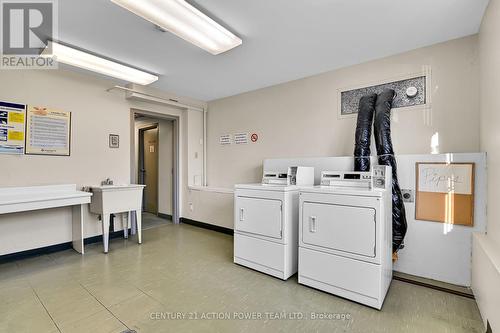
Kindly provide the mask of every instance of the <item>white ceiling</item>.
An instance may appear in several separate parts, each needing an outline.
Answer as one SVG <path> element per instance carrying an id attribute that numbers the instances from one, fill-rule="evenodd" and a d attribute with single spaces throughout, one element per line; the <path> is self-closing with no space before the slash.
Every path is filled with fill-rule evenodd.
<path id="1" fill-rule="evenodd" d="M 200 0 L 188 1 L 243 39 L 243 45 L 218 56 L 214 56 L 167 32 L 160 32 L 149 22 L 106 0 L 59 0 L 59 40 L 161 75 L 160 79 L 151 86 L 178 94 L 208 101 L 312 75 L 460 37 L 477 33 L 487 4 L 489 0 Z"/>

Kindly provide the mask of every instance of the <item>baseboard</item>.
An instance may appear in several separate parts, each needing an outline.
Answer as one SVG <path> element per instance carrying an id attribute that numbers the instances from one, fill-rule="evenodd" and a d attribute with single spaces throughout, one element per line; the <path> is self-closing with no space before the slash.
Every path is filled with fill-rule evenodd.
<path id="1" fill-rule="evenodd" d="M 393 274 L 393 280 L 396 280 L 408 283 L 441 291 L 472 299 L 476 299 L 470 288 L 455 285 L 448 283 L 443 282 L 420 277 L 394 271 Z"/>
<path id="2" fill-rule="evenodd" d="M 227 234 L 232 236 L 234 233 L 233 229 L 228 228 L 220 226 L 210 224 L 190 219 L 181 217 L 180 219 L 180 223 L 184 223 L 187 224 L 206 229 Z"/>
<path id="3" fill-rule="evenodd" d="M 164 219 L 171 220 L 172 220 L 172 215 L 169 214 L 159 213 L 158 212 L 157 216 Z"/>
<path id="4" fill-rule="evenodd" d="M 99 235 L 95 236 L 84 239 L 84 243 L 85 245 L 90 244 L 102 242 L 102 235 Z M 110 232 L 109 237 L 111 239 L 119 238 L 123 238 L 123 230 L 119 230 L 119 231 Z M 129 235 L 131 229 L 127 229 L 129 230 Z M 70 245 L 72 244 L 71 242 Z"/>
<path id="5" fill-rule="evenodd" d="M 74 248 L 73 247 L 72 242 L 67 242 L 65 243 L 57 244 L 39 248 L 22 251 L 10 254 L 2 255 L 0 257 L 0 263 L 4 263 L 36 256 L 49 254 L 70 249 Z M 85 245 L 102 242 L 102 235 L 99 235 L 83 239 Z M 112 232 L 109 235 L 110 239 L 118 238 L 123 236 L 123 230 Z"/>

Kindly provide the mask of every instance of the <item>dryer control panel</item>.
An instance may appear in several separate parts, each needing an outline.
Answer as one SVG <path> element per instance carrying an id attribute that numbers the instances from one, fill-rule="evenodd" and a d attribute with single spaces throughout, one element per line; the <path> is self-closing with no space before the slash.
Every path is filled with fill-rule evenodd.
<path id="1" fill-rule="evenodd" d="M 293 166 L 289 167 L 287 172 L 271 171 L 264 171 L 262 180 L 262 184 L 275 185 L 283 185 L 314 186 L 314 167 L 309 167 Z"/>
<path id="2" fill-rule="evenodd" d="M 277 185 L 289 185 L 288 174 L 283 172 L 271 171 L 264 171 L 263 177 L 262 180 L 262 184 Z"/>
<path id="3" fill-rule="evenodd" d="M 340 171 L 323 171 L 321 174 L 321 186 L 330 186 L 352 188 L 357 188 L 372 189 L 372 177 L 371 172 Z"/>
<path id="4" fill-rule="evenodd" d="M 375 165 L 370 172 L 348 171 L 323 171 L 321 174 L 321 186 L 332 186 L 342 188 L 355 188 L 370 189 L 374 188 L 379 189 L 385 189 L 388 184 L 387 178 L 388 174 L 387 173 L 389 168 L 387 166 Z"/>
<path id="5" fill-rule="evenodd" d="M 377 165 L 372 167 L 372 175 L 373 187 L 375 188 L 382 189 L 386 189 L 387 185 L 388 186 L 393 184 L 387 184 L 386 172 L 387 173 L 389 168 L 387 166 L 381 165 Z"/>

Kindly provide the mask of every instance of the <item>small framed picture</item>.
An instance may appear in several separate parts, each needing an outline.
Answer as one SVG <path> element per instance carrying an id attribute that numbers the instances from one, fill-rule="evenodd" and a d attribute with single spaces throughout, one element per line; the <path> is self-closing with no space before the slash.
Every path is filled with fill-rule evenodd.
<path id="1" fill-rule="evenodd" d="M 119 135 L 114 134 L 110 134 L 109 137 L 109 147 L 112 148 L 119 148 Z"/>

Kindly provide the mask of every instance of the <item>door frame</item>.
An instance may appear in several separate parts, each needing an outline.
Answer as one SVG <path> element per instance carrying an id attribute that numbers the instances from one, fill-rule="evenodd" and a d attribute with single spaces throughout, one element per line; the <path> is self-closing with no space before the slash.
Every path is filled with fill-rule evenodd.
<path id="1" fill-rule="evenodd" d="M 173 181 L 172 192 L 173 190 L 172 215 L 172 219 L 173 223 L 178 224 L 180 223 L 180 147 L 181 142 L 180 137 L 180 116 L 168 114 L 147 110 L 140 108 L 130 108 L 131 130 L 131 151 L 130 155 L 131 159 L 131 183 L 135 183 L 138 176 L 138 171 L 136 167 L 136 158 L 135 154 L 136 150 L 135 133 L 135 115 L 137 114 L 146 116 L 158 120 L 168 120 L 173 122 Z M 159 139 L 157 144 L 160 145 Z"/>
<path id="2" fill-rule="evenodd" d="M 158 155 L 157 164 L 157 184 L 156 196 L 157 198 L 156 203 L 157 207 L 156 212 L 157 217 L 159 213 L 159 163 L 159 148 L 160 144 L 159 139 L 159 123 L 153 123 L 149 124 L 145 124 L 142 126 L 138 127 L 138 133 L 139 137 L 138 142 L 138 169 L 136 169 L 138 183 L 140 183 L 141 179 L 139 175 L 141 164 L 141 162 L 144 163 L 144 158 L 145 153 L 144 148 L 144 132 L 151 129 L 157 129 L 157 146 L 158 152 L 157 150 Z M 144 213 L 145 209 L 145 205 L 146 193 L 147 192 L 143 191 L 143 195 L 142 210 Z M 142 180 L 143 185 L 145 185 L 144 174 Z"/>

